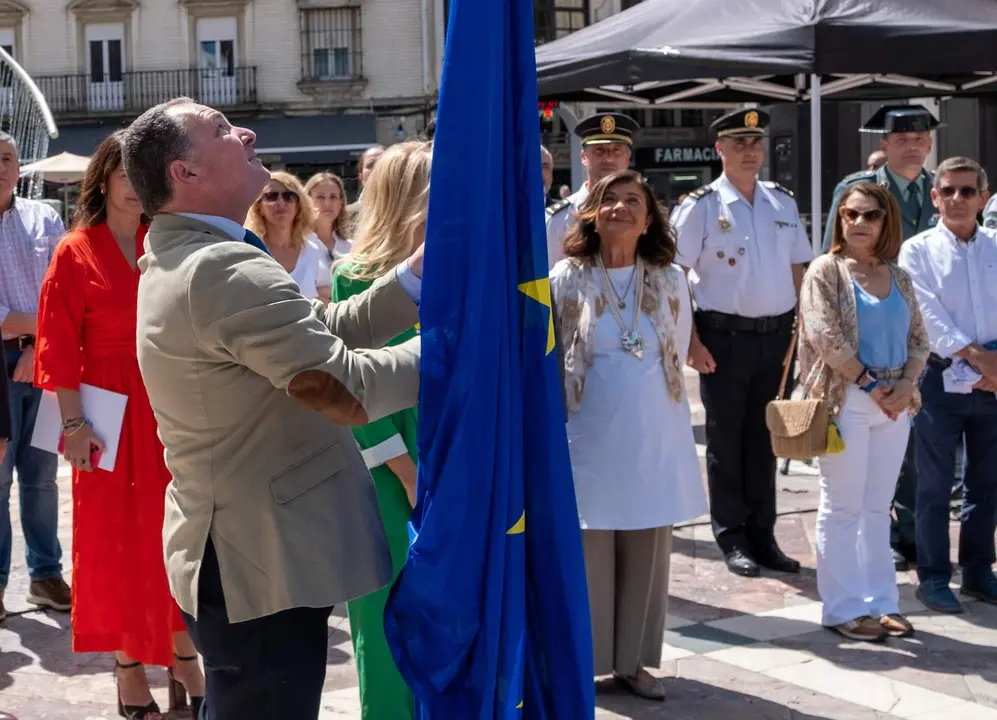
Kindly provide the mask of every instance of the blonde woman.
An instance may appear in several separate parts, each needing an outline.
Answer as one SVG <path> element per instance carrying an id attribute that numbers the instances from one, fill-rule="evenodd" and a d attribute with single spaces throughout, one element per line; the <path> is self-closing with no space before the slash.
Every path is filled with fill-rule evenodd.
<path id="1" fill-rule="evenodd" d="M 424 240 L 428 203 L 431 145 L 422 141 L 402 143 L 389 148 L 377 164 L 364 189 L 364 198 L 351 254 L 333 267 L 333 300 L 338 302 L 364 291 L 379 277 L 391 271 L 414 252 Z M 408 547 L 408 523 L 415 497 L 417 458 L 417 412 L 413 407 L 353 430 L 375 484 L 382 519 L 389 542 L 396 578 L 405 561 Z M 383 614 L 390 586 L 347 604 L 357 665 L 363 720 L 411 720 L 413 713 L 412 696 L 396 668 L 384 637 Z M 416 335 L 414 328 L 394 339 L 389 345 L 401 343 Z"/>
<path id="2" fill-rule="evenodd" d="M 291 174 L 275 171 L 257 200 L 250 209 L 245 226 L 262 239 L 273 256 L 288 272 L 296 282 L 303 296 L 310 299 L 316 298 L 328 303 L 331 294 L 328 264 L 324 270 L 322 260 L 324 251 L 315 240 L 310 239 L 314 225 L 314 207 L 299 180 Z"/>
<path id="3" fill-rule="evenodd" d="M 345 209 L 346 192 L 343 182 L 337 175 L 323 171 L 312 176 L 305 185 L 305 192 L 313 203 L 315 210 L 314 232 L 313 236 L 325 249 L 330 262 L 342 258 L 351 251 L 351 243 L 347 236 L 348 214 Z"/>

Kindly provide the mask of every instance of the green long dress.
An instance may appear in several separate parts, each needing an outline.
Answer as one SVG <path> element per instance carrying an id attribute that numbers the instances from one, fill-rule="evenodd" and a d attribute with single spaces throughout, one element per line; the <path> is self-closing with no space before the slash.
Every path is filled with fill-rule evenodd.
<path id="1" fill-rule="evenodd" d="M 390 586 L 347 603 L 357 669 L 363 720 L 412 720 L 414 712 L 412 694 L 397 670 L 384 636 L 383 617 Z M 405 562 L 409 541 L 407 524 L 412 513 L 403 485 L 384 462 L 406 452 L 417 464 L 417 410 L 410 408 L 352 430 L 371 473 L 375 485 L 379 507 L 391 552 L 394 574 L 396 579 Z M 340 301 L 365 291 L 373 282 L 346 278 L 343 264 L 333 270 L 332 301 Z M 413 328 L 397 337 L 388 344 L 395 345 L 416 336 L 417 330 Z"/>

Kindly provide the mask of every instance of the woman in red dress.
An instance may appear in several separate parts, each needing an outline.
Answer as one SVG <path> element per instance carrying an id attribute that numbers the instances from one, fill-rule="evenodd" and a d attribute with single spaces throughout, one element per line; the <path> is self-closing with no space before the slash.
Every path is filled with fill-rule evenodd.
<path id="1" fill-rule="evenodd" d="M 190 693 L 195 718 L 204 692 L 204 681 L 194 648 L 169 589 L 164 564 L 162 534 L 165 489 L 171 480 L 136 357 L 136 313 L 139 273 L 136 266 L 147 230 L 141 208 L 123 171 L 118 133 L 106 139 L 93 157 L 82 183 L 73 229 L 58 246 L 41 289 L 35 359 L 35 385 L 56 392 L 63 421 L 63 455 L 72 466 L 73 526 L 72 634 L 74 652 L 116 652 L 119 714 L 127 718 L 155 718 L 160 711 L 151 694 L 143 663 L 170 667 L 170 709 L 186 708 L 186 694 Z M 91 466 L 91 447 L 104 448 L 104 440 L 95 435 L 82 411 L 79 390 L 81 382 L 128 396 L 115 465 L 111 473 Z"/>

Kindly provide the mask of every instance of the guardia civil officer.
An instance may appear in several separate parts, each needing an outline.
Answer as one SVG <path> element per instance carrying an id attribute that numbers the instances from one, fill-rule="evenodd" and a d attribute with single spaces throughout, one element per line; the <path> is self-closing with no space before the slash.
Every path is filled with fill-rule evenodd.
<path id="1" fill-rule="evenodd" d="M 881 135 L 880 148 L 886 157 L 886 163 L 877 170 L 855 173 L 844 178 L 835 188 L 831 208 L 836 208 L 840 197 L 849 186 L 862 182 L 876 183 L 888 189 L 900 205 L 903 236 L 906 240 L 936 225 L 939 217 L 931 199 L 934 174 L 925 168 L 924 164 L 932 148 L 932 131 L 941 125 L 927 109 L 919 105 L 884 105 L 875 112 L 860 130 Z M 904 571 L 916 560 L 915 535 L 915 505 L 917 485 L 914 442 L 912 434 L 900 474 L 893 502 L 894 517 L 891 524 L 891 542 L 896 570 Z M 830 245 L 834 216 L 829 214 L 823 238 L 823 248 L 826 253 Z"/>
<path id="2" fill-rule="evenodd" d="M 687 268 L 697 310 L 689 362 L 700 374 L 700 392 L 706 412 L 707 468 L 713 531 L 731 572 L 748 577 L 759 575 L 759 565 L 782 572 L 798 572 L 800 564 L 782 553 L 773 535 L 776 517 L 775 481 L 776 463 L 765 421 L 765 406 L 778 395 L 783 360 L 792 340 L 795 309 L 805 264 L 812 259 L 812 250 L 792 193 L 777 184 L 756 179 L 765 158 L 764 137 L 769 118 L 763 111 L 748 109 L 729 113 L 711 124 L 724 171 L 717 180 L 691 193 L 672 216 L 678 238 L 677 263 Z"/>
<path id="3" fill-rule="evenodd" d="M 629 116 L 615 113 L 602 113 L 585 118 L 576 125 L 574 132 L 582 139 L 581 161 L 587 172 L 587 180 L 577 192 L 549 206 L 546 211 L 546 225 L 549 265 L 551 269 L 563 256 L 562 242 L 569 228 L 575 221 L 577 210 L 588 196 L 589 189 L 604 176 L 629 168 L 632 153 L 633 135 L 639 128 L 638 123 Z"/>

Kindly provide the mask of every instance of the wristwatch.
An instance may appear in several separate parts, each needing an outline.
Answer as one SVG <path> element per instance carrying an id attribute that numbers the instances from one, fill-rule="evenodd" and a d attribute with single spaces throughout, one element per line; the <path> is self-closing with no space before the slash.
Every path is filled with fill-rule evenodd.
<path id="1" fill-rule="evenodd" d="M 864 369 L 862 373 L 856 381 L 856 385 L 866 393 L 870 393 L 877 385 L 878 381 L 874 374 L 869 369 Z"/>

